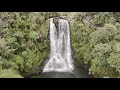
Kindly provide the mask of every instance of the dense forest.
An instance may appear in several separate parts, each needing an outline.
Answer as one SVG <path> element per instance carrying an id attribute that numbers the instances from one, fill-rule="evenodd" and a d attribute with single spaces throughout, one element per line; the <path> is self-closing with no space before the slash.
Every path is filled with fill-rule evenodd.
<path id="1" fill-rule="evenodd" d="M 0 78 L 23 78 L 27 75 L 34 73 L 39 73 L 39 69 L 41 64 L 47 57 L 50 50 L 49 35 L 49 18 L 52 17 L 56 17 L 65 16 L 64 18 L 68 20 L 70 25 L 71 44 L 72 52 L 74 59 L 81 63 L 85 65 L 89 68 L 89 74 L 93 75 L 94 77 L 101 78 L 119 78 L 120 76 L 120 13 L 118 12 L 1 12 L 0 15 Z"/>

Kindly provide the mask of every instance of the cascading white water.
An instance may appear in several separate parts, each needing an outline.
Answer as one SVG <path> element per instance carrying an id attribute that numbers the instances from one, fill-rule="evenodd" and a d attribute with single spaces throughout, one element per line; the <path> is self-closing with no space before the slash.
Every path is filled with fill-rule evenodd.
<path id="1" fill-rule="evenodd" d="M 46 64 L 43 70 L 43 72 L 57 71 L 60 72 L 71 72 L 74 68 L 71 55 L 70 39 L 70 36 L 69 25 L 68 21 L 63 19 L 59 19 L 59 30 L 56 30 L 55 23 L 54 25 L 53 18 L 50 18 L 50 58 L 48 62 Z"/>

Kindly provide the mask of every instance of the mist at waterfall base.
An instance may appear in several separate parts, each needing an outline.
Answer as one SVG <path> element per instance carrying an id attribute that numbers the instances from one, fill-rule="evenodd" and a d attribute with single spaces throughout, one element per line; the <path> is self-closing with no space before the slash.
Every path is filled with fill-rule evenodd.
<path id="1" fill-rule="evenodd" d="M 34 77 L 39 78 L 86 78 L 91 76 L 87 74 L 89 73 L 87 72 L 82 68 L 76 66 L 78 65 L 75 65 L 75 63 L 72 57 L 71 52 L 70 39 L 70 35 L 69 24 L 67 20 L 61 19 L 58 20 L 58 28 L 56 28 L 56 26 L 54 22 L 54 18 L 50 18 L 50 56 L 48 61 L 45 65 L 43 69 L 43 72 L 41 74 L 37 75 L 34 75 L 31 77 L 36 78 Z"/>

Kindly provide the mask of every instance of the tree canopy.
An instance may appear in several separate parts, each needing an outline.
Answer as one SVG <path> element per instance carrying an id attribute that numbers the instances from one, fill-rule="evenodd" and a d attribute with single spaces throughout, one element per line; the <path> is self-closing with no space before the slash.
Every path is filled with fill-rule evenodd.
<path id="1" fill-rule="evenodd" d="M 120 77 L 120 13 L 118 12 L 1 12 L 0 15 L 0 78 L 6 77 L 10 77 L 10 78 L 14 77 L 21 78 L 25 76 L 26 75 L 37 72 L 39 67 L 48 55 L 49 53 L 49 44 L 50 46 L 49 37 L 49 18 L 52 17 L 66 16 L 66 18 L 69 22 L 70 24 L 71 36 L 71 46 L 75 60 L 79 61 L 79 63 L 83 63 L 87 65 L 88 65 L 89 71 L 93 76 L 98 77 Z"/>

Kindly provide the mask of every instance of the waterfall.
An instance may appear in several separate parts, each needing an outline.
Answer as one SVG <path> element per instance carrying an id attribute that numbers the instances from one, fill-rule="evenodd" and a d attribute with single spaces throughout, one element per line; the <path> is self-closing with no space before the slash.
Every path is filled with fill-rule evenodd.
<path id="1" fill-rule="evenodd" d="M 57 30 L 53 21 L 53 18 L 50 18 L 50 57 L 49 61 L 45 64 L 43 71 L 44 72 L 56 71 L 59 72 L 71 72 L 74 68 L 71 55 L 70 37 L 69 24 L 67 20 L 61 19 L 58 20 L 59 25 L 57 26 L 59 27 L 58 30 Z"/>

